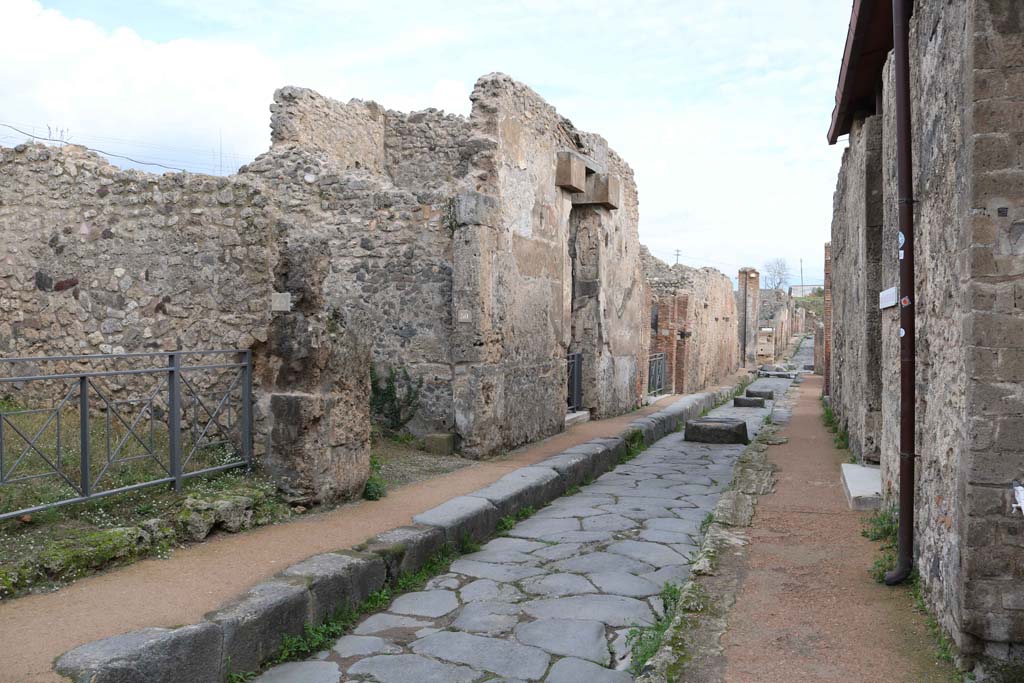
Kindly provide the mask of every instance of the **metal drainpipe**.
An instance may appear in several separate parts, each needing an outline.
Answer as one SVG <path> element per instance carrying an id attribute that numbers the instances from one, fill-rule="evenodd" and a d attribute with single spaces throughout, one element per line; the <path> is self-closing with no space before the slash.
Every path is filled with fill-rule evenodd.
<path id="1" fill-rule="evenodd" d="M 893 0 L 893 22 L 897 139 L 899 228 L 901 237 L 899 269 L 900 301 L 900 474 L 897 567 L 885 575 L 885 584 L 890 585 L 901 583 L 909 577 L 913 569 L 915 486 L 916 360 L 915 341 L 914 206 L 912 170 L 912 139 L 909 49 L 909 19 L 912 0 Z"/>

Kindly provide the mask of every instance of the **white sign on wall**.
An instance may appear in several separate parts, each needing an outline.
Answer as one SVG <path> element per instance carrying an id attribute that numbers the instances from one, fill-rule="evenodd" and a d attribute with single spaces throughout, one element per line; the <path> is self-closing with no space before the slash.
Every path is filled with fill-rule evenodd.
<path id="1" fill-rule="evenodd" d="M 895 307 L 898 302 L 898 295 L 896 286 L 891 288 L 884 290 L 879 293 L 879 309 L 885 309 Z"/>

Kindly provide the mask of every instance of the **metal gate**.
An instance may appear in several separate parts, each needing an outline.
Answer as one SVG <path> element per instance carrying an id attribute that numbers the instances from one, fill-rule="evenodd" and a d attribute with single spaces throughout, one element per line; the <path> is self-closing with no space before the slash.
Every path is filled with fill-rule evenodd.
<path id="1" fill-rule="evenodd" d="M 178 491 L 186 478 L 252 464 L 252 359 L 249 350 L 189 351 L 0 359 L 0 520 L 149 486 L 171 483 Z"/>
<path id="2" fill-rule="evenodd" d="M 567 355 L 567 412 L 571 413 L 576 412 L 582 409 L 582 353 L 571 353 Z"/>
<path id="3" fill-rule="evenodd" d="M 667 357 L 665 353 L 656 353 L 649 356 L 648 395 L 658 395 L 665 392 L 667 369 Z"/>

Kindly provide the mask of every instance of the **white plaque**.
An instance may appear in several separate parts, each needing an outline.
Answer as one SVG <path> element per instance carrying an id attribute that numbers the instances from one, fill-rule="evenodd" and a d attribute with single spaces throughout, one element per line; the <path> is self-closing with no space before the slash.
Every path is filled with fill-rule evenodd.
<path id="1" fill-rule="evenodd" d="M 273 292 L 271 298 L 271 308 L 272 312 L 290 312 L 292 307 L 291 292 Z"/>
<path id="2" fill-rule="evenodd" d="M 879 293 L 879 308 L 884 309 L 894 307 L 898 304 L 898 295 L 896 286 L 891 288 L 884 290 Z"/>

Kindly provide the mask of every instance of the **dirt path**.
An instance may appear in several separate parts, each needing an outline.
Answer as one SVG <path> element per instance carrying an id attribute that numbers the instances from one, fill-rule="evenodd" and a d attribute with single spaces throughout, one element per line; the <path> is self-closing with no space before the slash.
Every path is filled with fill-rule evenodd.
<path id="1" fill-rule="evenodd" d="M 728 629 L 722 639 L 725 661 L 724 680 L 728 683 L 838 682 L 947 683 L 954 679 L 952 667 L 936 660 L 934 645 L 927 632 L 923 616 L 914 612 L 907 588 L 890 589 L 873 582 L 866 572 L 876 557 L 876 545 L 859 535 L 864 514 L 848 510 L 838 475 L 847 454 L 832 447 L 832 437 L 820 422 L 821 377 L 809 377 L 802 385 L 791 422 L 782 433 L 790 442 L 769 449 L 770 459 L 779 467 L 777 492 L 761 497 L 740 571 L 741 586 L 728 619 Z"/>
<path id="2" fill-rule="evenodd" d="M 242 534 L 211 537 L 207 542 L 176 550 L 169 560 L 149 560 L 81 580 L 54 593 L 28 596 L 0 605 L 0 683 L 36 683 L 62 681 L 51 669 L 53 659 L 79 644 L 141 628 L 191 623 L 254 584 L 311 555 L 351 547 L 384 530 L 411 523 L 412 517 L 453 497 L 482 488 L 515 469 L 537 462 L 569 447 L 597 437 L 618 435 L 633 419 L 657 410 L 678 397 L 668 397 L 649 407 L 616 418 L 577 425 L 567 431 L 499 458 L 396 489 L 379 502 L 361 501 L 330 512 L 283 524 L 256 529 Z"/>

